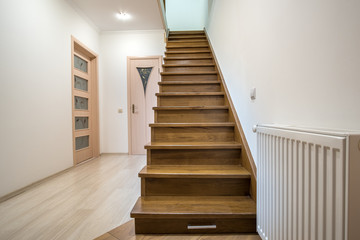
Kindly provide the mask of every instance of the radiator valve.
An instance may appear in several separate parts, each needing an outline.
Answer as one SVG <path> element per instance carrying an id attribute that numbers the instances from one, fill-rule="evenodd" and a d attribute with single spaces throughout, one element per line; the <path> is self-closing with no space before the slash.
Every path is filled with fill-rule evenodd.
<path id="1" fill-rule="evenodd" d="M 252 130 L 255 134 L 256 133 L 257 127 L 257 125 L 253 125 Z M 360 144 L 360 143 L 359 142 L 359 144 Z M 359 146 L 360 148 L 360 145 Z"/>

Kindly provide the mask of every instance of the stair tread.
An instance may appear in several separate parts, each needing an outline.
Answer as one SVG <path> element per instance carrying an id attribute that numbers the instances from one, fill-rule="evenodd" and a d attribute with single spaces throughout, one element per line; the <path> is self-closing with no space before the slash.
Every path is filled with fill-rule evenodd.
<path id="1" fill-rule="evenodd" d="M 191 35 L 185 36 L 170 36 L 169 35 L 168 40 L 171 40 L 169 41 L 170 43 L 172 39 L 190 39 L 188 38 L 195 39 L 206 39 L 206 36 L 204 35 L 198 34 L 198 36 L 189 36 Z"/>
<path id="2" fill-rule="evenodd" d="M 131 217 L 138 218 L 256 218 L 256 204 L 254 200 L 247 196 L 143 196 L 138 199 L 131 213 Z"/>
<path id="3" fill-rule="evenodd" d="M 184 50 L 180 51 L 166 51 L 166 53 L 209 53 L 212 51 L 208 50 Z"/>
<path id="4" fill-rule="evenodd" d="M 201 64 L 164 64 L 161 66 L 166 67 L 200 67 L 215 66 L 215 64 L 213 63 L 205 63 Z"/>
<path id="5" fill-rule="evenodd" d="M 225 94 L 222 92 L 164 92 L 160 93 L 156 93 L 156 96 L 222 96 Z"/>
<path id="6" fill-rule="evenodd" d="M 214 58 L 210 56 L 208 57 L 204 57 L 195 56 L 191 57 L 164 57 L 164 60 L 193 60 L 208 59 L 212 59 Z"/>
<path id="7" fill-rule="evenodd" d="M 224 110 L 222 109 L 227 110 L 230 108 L 227 106 L 159 106 L 157 107 L 153 107 L 153 110 Z"/>
<path id="8" fill-rule="evenodd" d="M 157 83 L 160 85 L 188 85 L 205 84 L 220 84 L 220 82 L 216 80 L 203 81 L 195 80 L 193 81 L 162 81 Z"/>
<path id="9" fill-rule="evenodd" d="M 172 46 L 168 46 L 165 48 L 170 49 L 185 48 L 196 48 L 209 47 L 209 45 L 207 44 L 195 44 L 193 45 L 184 45 Z"/>
<path id="10" fill-rule="evenodd" d="M 139 173 L 139 177 L 158 178 L 174 178 L 178 177 L 185 178 L 250 178 L 250 173 L 244 168 L 238 165 L 148 165 L 143 168 Z"/>
<path id="11" fill-rule="evenodd" d="M 169 36 L 173 35 L 192 34 L 202 34 L 206 33 L 202 30 L 190 30 L 188 31 L 171 31 L 169 32 Z"/>
<path id="12" fill-rule="evenodd" d="M 238 142 L 151 142 L 146 145 L 145 144 L 145 149 L 241 149 L 242 145 Z"/>
<path id="13" fill-rule="evenodd" d="M 164 75 L 169 75 L 167 76 L 176 75 L 214 75 L 218 74 L 217 71 L 193 71 L 189 72 L 162 72 L 159 74 Z"/>
<path id="14" fill-rule="evenodd" d="M 204 43 L 208 44 L 208 41 L 205 39 L 194 39 L 190 40 L 173 40 L 169 42 L 174 43 L 193 43 L 206 42 Z"/>
<path id="15" fill-rule="evenodd" d="M 214 123 L 152 123 L 148 125 L 151 127 L 225 127 L 231 127 L 235 126 L 235 123 L 233 122 L 216 122 Z"/>

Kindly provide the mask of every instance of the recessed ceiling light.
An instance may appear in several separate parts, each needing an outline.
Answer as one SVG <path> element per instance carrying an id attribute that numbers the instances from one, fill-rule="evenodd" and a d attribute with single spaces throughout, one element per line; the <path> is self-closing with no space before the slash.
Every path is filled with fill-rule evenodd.
<path id="1" fill-rule="evenodd" d="M 127 20 L 131 18 L 131 15 L 127 14 L 129 13 L 123 12 L 118 12 L 117 14 L 116 12 L 116 17 L 121 20 Z"/>

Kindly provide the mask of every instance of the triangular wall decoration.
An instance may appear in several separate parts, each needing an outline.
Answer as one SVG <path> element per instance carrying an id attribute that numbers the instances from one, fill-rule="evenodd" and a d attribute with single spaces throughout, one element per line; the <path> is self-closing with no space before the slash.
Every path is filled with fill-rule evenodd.
<path id="1" fill-rule="evenodd" d="M 141 80 L 143 84 L 144 92 L 145 95 L 146 93 L 146 89 L 149 77 L 153 68 L 154 67 L 148 67 L 144 68 L 140 67 L 136 67 L 139 73 Z"/>

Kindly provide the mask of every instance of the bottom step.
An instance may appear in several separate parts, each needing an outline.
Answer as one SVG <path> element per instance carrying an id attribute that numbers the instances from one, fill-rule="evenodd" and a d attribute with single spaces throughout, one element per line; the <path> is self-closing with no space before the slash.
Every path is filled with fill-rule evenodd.
<path id="1" fill-rule="evenodd" d="M 206 197 L 200 196 L 196 197 L 147 196 L 139 198 L 131 213 L 131 217 L 135 218 L 135 229 L 136 233 L 170 233 L 252 233 L 256 232 L 256 203 L 249 197 L 234 196 L 228 197 Z"/>

